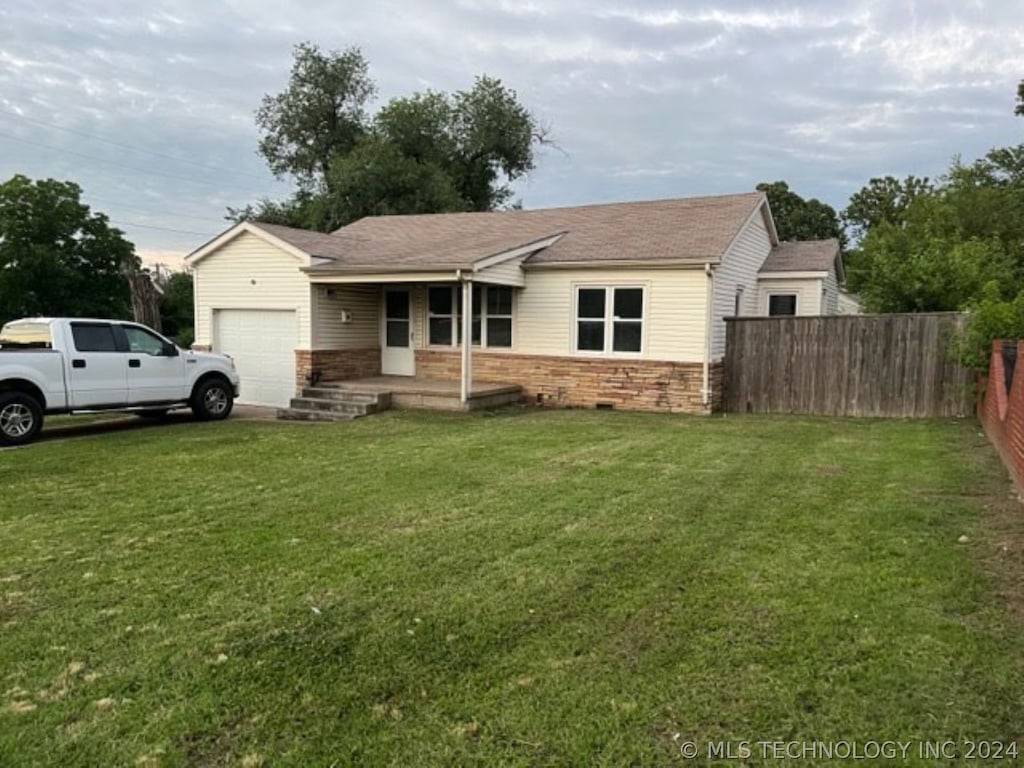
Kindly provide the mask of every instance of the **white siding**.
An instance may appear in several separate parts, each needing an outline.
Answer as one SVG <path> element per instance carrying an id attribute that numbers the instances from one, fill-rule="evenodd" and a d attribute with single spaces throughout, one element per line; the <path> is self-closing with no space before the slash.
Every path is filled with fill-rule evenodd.
<path id="1" fill-rule="evenodd" d="M 746 224 L 714 271 L 714 299 L 712 325 L 712 360 L 723 358 L 725 351 L 726 323 L 723 318 L 735 315 L 737 290 L 742 287 L 740 316 L 750 316 L 758 314 L 758 272 L 771 250 L 771 240 L 760 207 Z"/>
<path id="2" fill-rule="evenodd" d="M 375 347 L 379 345 L 380 290 L 377 286 L 347 285 L 324 286 L 319 285 L 313 288 L 313 315 L 315 319 L 313 330 L 313 346 L 317 349 L 355 349 Z M 351 318 L 348 323 L 342 322 L 344 312 Z"/>
<path id="3" fill-rule="evenodd" d="M 504 285 L 525 286 L 525 276 L 521 265 L 528 254 L 484 269 L 474 275 L 473 279 L 482 282 L 494 283 Z"/>
<path id="4" fill-rule="evenodd" d="M 768 316 L 769 295 L 774 294 L 795 294 L 797 298 L 796 315 L 821 315 L 822 301 L 822 278 L 800 278 L 798 279 L 761 279 L 758 289 L 758 316 Z"/>
<path id="5" fill-rule="evenodd" d="M 824 297 L 822 309 L 822 314 L 833 315 L 838 314 L 838 308 L 839 286 L 834 266 L 829 272 L 824 282 Z"/>
<path id="6" fill-rule="evenodd" d="M 574 355 L 575 317 L 575 286 L 580 285 L 632 285 L 645 287 L 644 349 L 639 357 L 666 361 L 699 362 L 703 361 L 706 308 L 705 300 L 707 279 L 702 269 L 537 269 L 526 272 L 526 288 L 516 292 L 512 351 L 525 354 Z"/>
<path id="7" fill-rule="evenodd" d="M 311 291 L 308 279 L 300 270 L 301 262 L 292 255 L 274 246 L 257 236 L 246 231 L 195 265 L 196 315 L 196 344 L 213 344 L 213 315 L 215 309 L 261 309 L 292 310 L 297 312 L 299 348 L 311 348 Z"/>
<path id="8" fill-rule="evenodd" d="M 862 310 L 858 298 L 852 294 L 840 291 L 837 302 L 837 313 L 845 315 L 854 315 L 861 314 Z"/>

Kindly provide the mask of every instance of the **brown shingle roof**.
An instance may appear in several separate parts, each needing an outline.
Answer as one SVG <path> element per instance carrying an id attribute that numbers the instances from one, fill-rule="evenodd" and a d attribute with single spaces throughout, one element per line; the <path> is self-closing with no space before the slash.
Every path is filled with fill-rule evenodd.
<path id="1" fill-rule="evenodd" d="M 295 247 L 311 256 L 335 259 L 344 256 L 345 251 L 335 237 L 330 234 L 279 225 L 252 221 L 252 225 Z"/>
<path id="2" fill-rule="evenodd" d="M 830 271 L 836 265 L 839 254 L 839 241 L 833 238 L 824 240 L 789 242 L 782 243 L 772 249 L 761 268 L 760 273 L 774 272 Z"/>
<path id="3" fill-rule="evenodd" d="M 730 195 L 518 211 L 367 217 L 325 236 L 273 225 L 256 225 L 313 255 L 330 258 L 333 262 L 311 268 L 311 272 L 368 268 L 397 268 L 424 269 L 468 267 L 480 259 L 565 233 L 556 243 L 530 256 L 527 264 L 576 263 L 641 260 L 646 261 L 718 262 L 745 222 L 764 201 L 763 192 Z"/>

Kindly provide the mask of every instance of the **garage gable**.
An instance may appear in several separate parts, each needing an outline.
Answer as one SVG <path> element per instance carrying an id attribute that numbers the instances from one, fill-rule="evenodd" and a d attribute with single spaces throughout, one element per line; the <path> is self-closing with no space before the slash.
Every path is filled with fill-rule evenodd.
<path id="1" fill-rule="evenodd" d="M 184 258 L 187 266 L 194 267 L 204 260 L 218 253 L 227 246 L 240 238 L 247 236 L 262 240 L 294 258 L 297 263 L 303 267 L 311 265 L 311 255 L 289 241 L 275 235 L 262 226 L 247 222 L 241 222 L 202 245 Z"/>
<path id="2" fill-rule="evenodd" d="M 255 232 L 239 231 L 232 238 L 205 255 L 201 260 L 191 262 L 194 277 L 196 342 L 230 354 L 230 350 L 220 350 L 214 332 L 214 312 L 227 309 L 289 311 L 295 313 L 297 338 L 293 348 L 309 349 L 311 342 L 311 289 L 309 279 L 301 270 L 301 262 L 286 249 Z"/>

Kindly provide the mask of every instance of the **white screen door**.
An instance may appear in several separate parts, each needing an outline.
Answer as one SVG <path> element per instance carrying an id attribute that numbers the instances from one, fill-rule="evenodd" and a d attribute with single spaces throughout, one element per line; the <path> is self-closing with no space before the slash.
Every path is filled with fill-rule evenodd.
<path id="1" fill-rule="evenodd" d="M 383 319 L 381 331 L 382 363 L 382 373 L 386 375 L 396 375 L 413 376 L 415 372 L 414 350 L 412 344 L 411 293 L 408 288 L 385 288 L 383 298 Z"/>

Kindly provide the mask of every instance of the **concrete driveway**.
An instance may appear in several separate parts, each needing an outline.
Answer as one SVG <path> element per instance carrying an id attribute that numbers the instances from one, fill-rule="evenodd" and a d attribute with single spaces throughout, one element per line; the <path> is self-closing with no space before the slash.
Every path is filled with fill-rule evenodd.
<path id="1" fill-rule="evenodd" d="M 188 408 L 172 412 L 162 419 L 147 419 L 128 414 L 112 414 L 108 417 L 100 417 L 94 420 L 84 416 L 80 423 L 74 418 L 63 420 L 56 426 L 45 426 L 36 442 L 42 442 L 133 430 L 158 428 L 167 424 L 189 422 L 195 420 Z M 276 419 L 276 408 L 246 405 L 235 405 L 229 420 L 236 421 L 268 421 Z"/>

